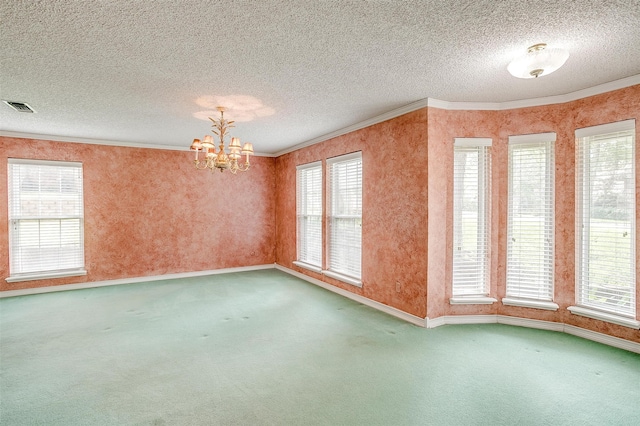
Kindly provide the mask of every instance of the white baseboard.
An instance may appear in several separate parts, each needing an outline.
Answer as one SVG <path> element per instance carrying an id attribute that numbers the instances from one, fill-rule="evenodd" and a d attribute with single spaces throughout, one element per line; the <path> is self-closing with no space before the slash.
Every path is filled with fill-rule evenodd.
<path id="1" fill-rule="evenodd" d="M 590 340 L 594 341 L 640 354 L 640 343 L 638 343 L 597 332 L 570 325 L 564 325 L 564 332 L 570 334 Z"/>
<path id="2" fill-rule="evenodd" d="M 539 320 L 517 317 L 508 316 L 502 315 L 497 315 L 497 323 L 516 326 L 561 332 L 564 332 L 565 325 L 561 323 Z"/>
<path id="3" fill-rule="evenodd" d="M 418 326 L 422 327 L 426 327 L 427 324 L 426 319 L 421 318 L 376 301 L 334 286 L 317 279 L 305 275 L 275 263 L 275 268 L 289 274 L 330 291 L 388 314 Z"/>
<path id="4" fill-rule="evenodd" d="M 434 319 L 426 318 L 426 328 L 435 328 L 446 324 L 445 321 L 444 316 L 440 317 L 438 317 Z"/>
<path id="5" fill-rule="evenodd" d="M 479 324 L 498 323 L 496 315 L 457 315 L 453 316 L 443 316 L 443 323 L 448 325 L 471 324 Z"/>
<path id="6" fill-rule="evenodd" d="M 265 264 L 252 266 L 190 272 L 168 274 L 153 276 L 136 277 L 119 279 L 100 281 L 42 287 L 26 289 L 4 291 L 0 292 L 0 298 L 12 297 L 35 294 L 74 290 L 137 283 L 162 280 L 186 278 L 211 275 L 269 269 L 273 269 L 275 264 Z"/>
<path id="7" fill-rule="evenodd" d="M 450 324 L 471 324 L 494 323 L 553 331 L 562 332 L 625 350 L 640 354 L 640 343 L 633 342 L 628 340 L 585 329 L 567 324 L 501 315 L 456 315 L 454 316 L 444 316 L 427 320 L 427 328 L 433 328 L 441 325 Z"/>
<path id="8" fill-rule="evenodd" d="M 465 315 L 443 316 L 432 319 L 428 318 L 421 318 L 392 307 L 331 285 L 277 264 L 265 264 L 252 266 L 180 273 L 152 276 L 139 277 L 35 288 L 0 292 L 0 298 L 91 288 L 154 281 L 194 277 L 230 273 L 270 269 L 277 269 L 311 283 L 355 301 L 421 327 L 432 328 L 448 324 L 478 324 L 495 323 L 561 332 L 640 354 L 640 343 L 638 343 L 570 325 L 546 321 L 501 315 Z"/>

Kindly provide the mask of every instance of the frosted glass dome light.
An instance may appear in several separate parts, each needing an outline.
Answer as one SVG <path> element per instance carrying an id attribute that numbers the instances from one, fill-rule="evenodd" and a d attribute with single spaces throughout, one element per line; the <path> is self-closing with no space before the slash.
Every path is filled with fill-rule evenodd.
<path id="1" fill-rule="evenodd" d="M 529 47 L 526 54 L 515 58 L 508 66 L 508 70 L 514 77 L 521 78 L 535 78 L 549 74 L 557 70 L 565 63 L 570 54 L 565 50 L 560 48 L 547 48 L 546 43 L 540 43 Z"/>

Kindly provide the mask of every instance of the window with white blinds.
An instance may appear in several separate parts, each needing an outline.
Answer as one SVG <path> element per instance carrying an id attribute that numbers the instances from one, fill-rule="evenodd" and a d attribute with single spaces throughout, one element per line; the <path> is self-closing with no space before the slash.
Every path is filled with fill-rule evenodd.
<path id="1" fill-rule="evenodd" d="M 355 153 L 333 158 L 327 160 L 329 178 L 328 211 L 328 271 L 356 279 L 361 279 L 362 200 L 362 159 L 361 152 Z"/>
<path id="2" fill-rule="evenodd" d="M 322 166 L 321 161 L 297 167 L 297 260 L 319 268 L 322 266 L 322 194 Z"/>
<path id="3" fill-rule="evenodd" d="M 578 305 L 621 316 L 635 318 L 636 312 L 635 209 L 635 120 L 621 122 L 576 130 L 577 147 L 576 152 L 576 267 L 577 301 Z"/>
<path id="4" fill-rule="evenodd" d="M 20 277 L 37 276 L 44 274 L 73 275 L 84 269 L 83 191 L 82 163 L 12 159 L 8 159 L 8 202 L 9 236 L 10 278 L 17 281 Z"/>
<path id="5" fill-rule="evenodd" d="M 554 242 L 554 151 L 555 133 L 515 136 L 509 137 L 508 182 L 507 266 L 506 295 L 512 297 L 549 301 L 553 300 Z"/>
<path id="6" fill-rule="evenodd" d="M 454 213 L 453 236 L 453 277 L 452 292 L 453 296 L 486 296 L 489 292 L 489 265 L 490 219 L 490 187 L 491 165 L 490 157 L 491 145 L 491 139 L 483 138 L 456 138 L 454 146 L 454 191 L 453 207 Z"/>

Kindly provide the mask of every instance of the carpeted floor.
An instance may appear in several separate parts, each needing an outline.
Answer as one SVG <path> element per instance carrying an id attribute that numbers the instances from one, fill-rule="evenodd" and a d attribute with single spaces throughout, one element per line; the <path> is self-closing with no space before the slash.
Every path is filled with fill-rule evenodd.
<path id="1" fill-rule="evenodd" d="M 0 425 L 636 425 L 640 424 L 640 355 L 564 334 L 502 325 L 445 326 L 424 330 L 275 270 L 269 270 L 177 280 L 172 280 L 0 299 Z"/>

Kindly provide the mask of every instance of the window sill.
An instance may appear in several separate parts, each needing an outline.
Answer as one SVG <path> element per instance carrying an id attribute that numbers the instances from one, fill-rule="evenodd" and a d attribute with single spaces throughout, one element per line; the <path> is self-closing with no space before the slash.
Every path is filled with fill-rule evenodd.
<path id="1" fill-rule="evenodd" d="M 634 329 L 640 329 L 640 321 L 635 320 L 630 318 L 608 313 L 603 312 L 583 307 L 575 306 L 571 306 L 566 308 L 573 314 L 591 318 L 608 322 L 627 327 Z"/>
<path id="2" fill-rule="evenodd" d="M 529 308 L 549 310 L 554 311 L 558 311 L 559 307 L 556 303 L 547 301 L 543 301 L 527 299 L 512 298 L 506 297 L 502 299 L 503 305 Z"/>
<path id="3" fill-rule="evenodd" d="M 303 268 L 314 272 L 321 273 L 322 273 L 322 268 L 317 266 L 313 265 L 300 261 L 293 261 L 293 264 L 301 268 Z"/>
<path id="4" fill-rule="evenodd" d="M 59 278 L 67 277 L 82 276 L 87 275 L 87 271 L 83 269 L 77 270 L 54 271 L 50 272 L 38 273 L 23 274 L 11 276 L 4 280 L 9 283 L 18 282 L 39 280 Z"/>
<path id="5" fill-rule="evenodd" d="M 362 287 L 362 281 L 342 274 L 327 270 L 321 270 L 324 275 L 335 279 L 358 287 Z"/>
<path id="6" fill-rule="evenodd" d="M 498 301 L 497 299 L 485 296 L 459 296 L 455 297 L 450 297 L 450 305 L 464 305 L 471 304 L 475 305 L 480 304 L 492 304 Z"/>

